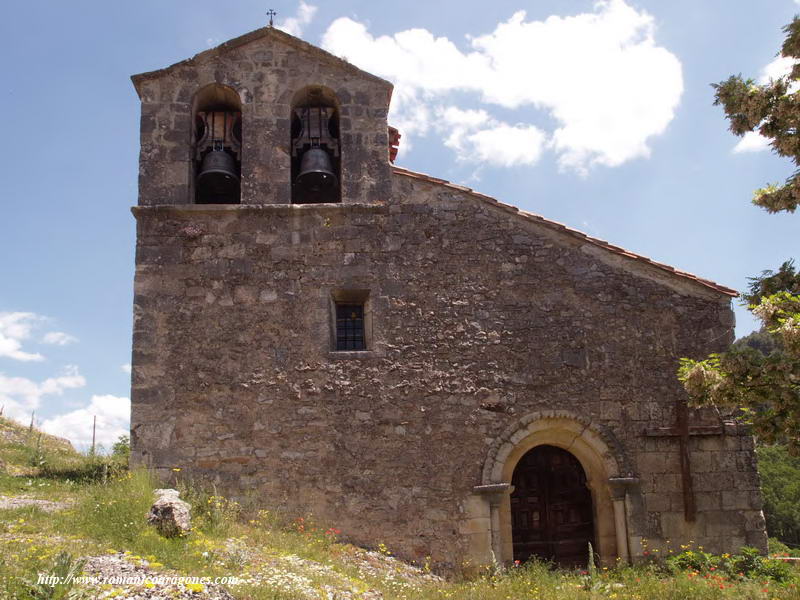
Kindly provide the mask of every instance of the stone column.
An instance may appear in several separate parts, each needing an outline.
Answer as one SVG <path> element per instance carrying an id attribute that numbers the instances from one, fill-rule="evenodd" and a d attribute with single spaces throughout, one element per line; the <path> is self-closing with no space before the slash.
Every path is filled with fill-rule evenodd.
<path id="1" fill-rule="evenodd" d="M 627 564 L 631 562 L 630 557 L 628 533 L 627 512 L 626 503 L 628 488 L 638 483 L 638 479 L 633 477 L 611 477 L 608 481 L 610 487 L 612 499 L 615 524 L 616 542 L 618 556 L 621 561 Z"/>
<path id="2" fill-rule="evenodd" d="M 503 563 L 500 515 L 500 504 L 511 490 L 511 483 L 500 483 L 477 486 L 473 488 L 474 493 L 484 496 L 489 503 L 490 511 L 490 545 L 496 562 Z"/>

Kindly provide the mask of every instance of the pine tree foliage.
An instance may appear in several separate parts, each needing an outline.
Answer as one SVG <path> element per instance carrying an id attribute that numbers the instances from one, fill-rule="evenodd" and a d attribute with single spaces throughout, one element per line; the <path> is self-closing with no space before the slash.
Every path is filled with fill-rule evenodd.
<path id="1" fill-rule="evenodd" d="M 800 84 L 800 64 L 795 64 L 788 75 L 771 81 L 763 85 L 757 85 L 753 79 L 743 79 L 741 75 L 732 76 L 724 82 L 712 85 L 716 89 L 715 104 L 722 105 L 730 124 L 730 130 L 738 136 L 754 131 L 771 140 L 770 145 L 778 155 L 790 158 L 796 166 L 800 168 L 800 136 L 798 132 L 800 117 L 800 94 L 796 91 Z M 753 203 L 772 213 L 784 211 L 794 212 L 800 199 L 800 170 L 796 170 L 783 184 L 770 184 L 754 192 Z M 800 18 L 796 18 L 783 29 L 788 34 L 781 50 L 781 56 L 792 59 L 800 59 Z"/>

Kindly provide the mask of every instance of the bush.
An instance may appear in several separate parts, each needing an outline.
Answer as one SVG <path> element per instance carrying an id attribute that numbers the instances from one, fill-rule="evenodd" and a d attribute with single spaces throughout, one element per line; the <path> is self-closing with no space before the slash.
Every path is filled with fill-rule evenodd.
<path id="1" fill-rule="evenodd" d="M 800 558 L 800 549 L 790 547 L 776 538 L 772 537 L 769 540 L 769 549 L 770 555 L 775 555 L 789 557 L 796 557 Z"/>
<path id="2" fill-rule="evenodd" d="M 726 554 L 719 556 L 702 551 L 690 549 L 668 557 L 665 562 L 668 569 L 674 573 L 686 571 L 703 574 L 714 573 L 733 579 L 770 579 L 777 582 L 785 582 L 792 578 L 791 568 L 783 561 L 762 557 L 757 549 L 749 547 L 742 547 L 739 553 L 734 555 Z"/>
<path id="3" fill-rule="evenodd" d="M 668 569 L 673 572 L 686 571 L 696 571 L 702 573 L 708 572 L 712 570 L 716 570 L 720 562 L 721 558 L 701 550 L 687 550 L 685 551 L 668 557 L 665 562 Z"/>
<path id="4" fill-rule="evenodd" d="M 91 455 L 60 460 L 43 460 L 39 467 L 39 477 L 64 481 L 68 480 L 77 483 L 103 483 L 123 475 L 128 469 L 127 460 L 122 461 L 117 458 L 99 455 Z"/>

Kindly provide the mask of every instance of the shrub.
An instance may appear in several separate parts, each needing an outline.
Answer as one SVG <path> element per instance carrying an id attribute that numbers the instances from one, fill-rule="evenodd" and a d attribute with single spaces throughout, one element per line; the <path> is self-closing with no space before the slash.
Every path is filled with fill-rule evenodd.
<path id="1" fill-rule="evenodd" d="M 726 554 L 719 556 L 708 553 L 701 550 L 689 549 L 677 554 L 668 557 L 665 562 L 667 569 L 674 573 L 686 571 L 704 574 L 715 572 L 733 579 L 770 579 L 777 582 L 785 582 L 792 578 L 791 568 L 783 561 L 762 557 L 757 549 L 749 547 L 742 547 L 739 553 L 734 555 Z"/>
<path id="2" fill-rule="evenodd" d="M 703 573 L 707 572 L 718 567 L 721 558 L 698 549 L 694 550 L 690 549 L 666 558 L 665 563 L 668 569 L 673 572 L 686 571 L 695 571 Z"/>
<path id="3" fill-rule="evenodd" d="M 776 538 L 772 537 L 769 540 L 769 550 L 771 555 L 775 555 L 789 557 L 800 557 L 800 549 L 790 547 Z"/>
<path id="4" fill-rule="evenodd" d="M 39 470 L 39 477 L 64 481 L 68 480 L 77 483 L 104 483 L 122 475 L 128 470 L 127 460 L 123 461 L 113 457 L 97 455 L 85 456 L 54 460 L 46 459 L 41 463 Z"/>

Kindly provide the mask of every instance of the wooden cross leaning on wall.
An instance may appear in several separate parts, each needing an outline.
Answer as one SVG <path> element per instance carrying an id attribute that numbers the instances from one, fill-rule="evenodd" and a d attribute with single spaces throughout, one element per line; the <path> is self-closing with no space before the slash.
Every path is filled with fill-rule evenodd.
<path id="1" fill-rule="evenodd" d="M 687 402 L 684 398 L 678 400 L 676 406 L 676 420 L 675 425 L 668 427 L 647 428 L 644 434 L 649 437 L 677 437 L 679 441 L 679 449 L 684 511 L 684 517 L 687 522 L 694 522 L 696 518 L 696 504 L 692 479 L 689 444 L 690 436 L 712 436 L 725 434 L 723 424 L 715 425 L 705 425 L 689 426 L 689 410 Z"/>

